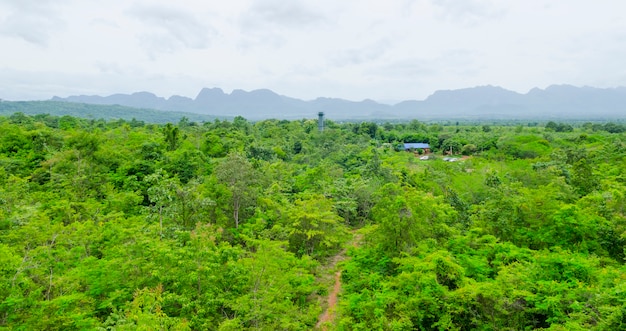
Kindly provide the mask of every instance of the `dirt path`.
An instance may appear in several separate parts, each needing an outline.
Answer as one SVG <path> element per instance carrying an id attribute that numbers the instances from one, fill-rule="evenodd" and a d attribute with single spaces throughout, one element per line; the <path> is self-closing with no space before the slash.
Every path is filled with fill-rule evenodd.
<path id="1" fill-rule="evenodd" d="M 333 289 L 328 295 L 326 299 L 327 306 L 316 324 L 316 328 L 319 330 L 327 331 L 329 325 L 331 325 L 335 317 L 337 306 L 338 295 L 341 290 L 341 269 L 335 272 Z M 347 250 L 345 248 L 333 257 L 330 264 L 326 268 L 329 270 L 335 269 L 338 263 L 346 259 L 346 254 Z M 354 247 L 358 247 L 362 236 L 352 231 L 353 236 L 349 244 Z"/>
<path id="2" fill-rule="evenodd" d="M 334 320 L 336 307 L 337 303 L 337 297 L 341 289 L 341 271 L 337 271 L 335 275 L 335 281 L 332 292 L 328 296 L 327 301 L 328 307 L 321 316 L 316 326 L 318 329 L 326 331 L 329 323 L 330 323 Z"/>

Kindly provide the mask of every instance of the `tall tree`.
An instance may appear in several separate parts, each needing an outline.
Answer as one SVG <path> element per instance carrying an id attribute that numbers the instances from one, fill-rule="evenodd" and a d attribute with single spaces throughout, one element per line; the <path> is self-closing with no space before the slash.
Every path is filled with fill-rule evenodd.
<path id="1" fill-rule="evenodd" d="M 180 134 L 179 129 L 178 127 L 174 126 L 170 123 L 168 123 L 163 129 L 164 138 L 167 146 L 168 151 L 172 151 L 174 150 L 178 147 L 179 143 Z"/>
<path id="2" fill-rule="evenodd" d="M 231 194 L 231 203 L 235 228 L 238 228 L 240 223 L 240 211 L 244 208 L 253 205 L 256 198 L 257 189 L 255 185 L 258 179 L 258 175 L 248 160 L 240 154 L 231 153 L 215 168 L 215 173 L 219 181 L 223 184 L 227 186 Z"/>

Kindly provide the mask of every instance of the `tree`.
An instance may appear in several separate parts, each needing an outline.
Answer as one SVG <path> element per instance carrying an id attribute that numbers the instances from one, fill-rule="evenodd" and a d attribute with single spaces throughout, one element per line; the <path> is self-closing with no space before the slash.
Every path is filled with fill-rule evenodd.
<path id="1" fill-rule="evenodd" d="M 248 160 L 240 154 L 231 153 L 216 166 L 215 172 L 216 176 L 221 183 L 227 186 L 231 194 L 231 202 L 233 219 L 235 224 L 235 228 L 238 228 L 240 223 L 240 211 L 245 208 L 254 204 L 257 190 L 255 186 L 258 179 L 258 175 Z"/>
<path id="2" fill-rule="evenodd" d="M 368 136 L 373 139 L 376 138 L 376 135 L 378 131 L 378 127 L 376 123 L 372 122 L 363 122 L 359 125 L 358 130 L 357 130 L 359 134 L 364 134 Z"/>
<path id="3" fill-rule="evenodd" d="M 461 150 L 461 154 L 466 155 L 470 155 L 474 154 L 477 150 L 477 149 L 476 145 L 472 144 L 467 144 L 463 146 Z"/>
<path id="4" fill-rule="evenodd" d="M 574 174 L 572 178 L 571 183 L 576 188 L 577 192 L 581 195 L 586 195 L 590 193 L 599 187 L 599 183 L 596 177 L 593 173 L 593 169 L 591 167 L 591 162 L 588 161 L 588 159 L 583 157 L 573 165 Z"/>
<path id="5" fill-rule="evenodd" d="M 205 154 L 212 157 L 225 157 L 226 153 L 225 147 L 221 139 L 217 134 L 212 132 L 205 133 L 205 139 L 202 144 L 202 149 Z"/>
<path id="6" fill-rule="evenodd" d="M 179 132 L 179 128 L 174 126 L 170 123 L 167 123 L 165 127 L 163 127 L 163 133 L 166 145 L 167 145 L 167 150 L 172 151 L 176 149 L 178 147 L 179 143 L 180 134 Z"/>
<path id="7" fill-rule="evenodd" d="M 158 214 L 159 224 L 159 234 L 160 238 L 163 238 L 163 218 L 168 214 L 174 198 L 174 191 L 176 188 L 176 183 L 171 179 L 167 178 L 160 168 L 156 173 L 146 176 L 145 180 L 151 187 L 147 189 L 148 196 L 154 208 Z"/>
<path id="8" fill-rule="evenodd" d="M 327 254 L 329 250 L 336 249 L 340 244 L 347 233 L 344 225 L 340 222 L 340 218 L 333 212 L 333 206 L 331 201 L 320 195 L 303 196 L 296 200 L 293 207 L 287 213 L 287 222 L 285 226 L 289 232 L 289 242 L 290 250 L 300 256 L 305 254 L 318 256 Z"/>
<path id="9" fill-rule="evenodd" d="M 379 200 L 372 210 L 372 217 L 378 226 L 378 240 L 385 251 L 391 255 L 395 255 L 401 252 L 410 252 L 421 240 L 429 238 L 443 241 L 455 232 L 451 226 L 457 212 L 449 205 L 444 203 L 443 197 L 437 197 L 406 187 L 402 187 L 396 184 L 390 183 L 382 187 L 378 193 Z"/>
<path id="10" fill-rule="evenodd" d="M 314 289 L 313 284 L 314 278 L 310 271 L 317 264 L 308 257 L 299 259 L 293 254 L 283 249 L 284 242 L 265 240 L 248 240 L 247 245 L 255 252 L 238 261 L 237 266 L 243 271 L 242 275 L 247 279 L 241 294 L 227 304 L 235 313 L 232 319 L 227 319 L 219 325 L 221 330 L 240 330 L 244 329 L 265 330 L 295 330 L 312 329 L 313 321 L 311 314 L 306 314 L 310 309 L 314 311 L 316 305 L 306 299 Z"/>
<path id="11" fill-rule="evenodd" d="M 205 213 L 209 206 L 215 203 L 210 199 L 205 197 L 201 197 L 200 190 L 200 185 L 194 181 L 186 183 L 182 185 L 174 178 L 168 178 L 166 173 L 159 168 L 155 173 L 147 176 L 145 180 L 150 186 L 147 191 L 151 204 L 151 208 L 158 218 L 159 222 L 160 236 L 163 239 L 164 221 L 171 222 L 176 225 L 176 229 L 192 229 L 196 223 L 204 219 Z"/>
<path id="12" fill-rule="evenodd" d="M 168 317 L 163 311 L 163 288 L 161 284 L 154 288 L 146 288 L 135 291 L 133 299 L 121 313 L 112 315 L 107 324 L 114 330 L 143 330 L 147 331 L 156 330 L 174 330 L 179 331 L 190 330 L 187 320 Z"/>
<path id="13" fill-rule="evenodd" d="M 558 125 L 557 123 L 553 121 L 549 121 L 545 126 L 545 128 L 550 130 L 555 131 L 558 129 Z"/>

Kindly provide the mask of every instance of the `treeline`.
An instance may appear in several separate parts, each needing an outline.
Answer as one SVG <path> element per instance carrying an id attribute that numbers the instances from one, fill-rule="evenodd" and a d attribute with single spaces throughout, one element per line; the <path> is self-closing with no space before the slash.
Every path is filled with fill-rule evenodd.
<path id="1" fill-rule="evenodd" d="M 231 121 L 196 122 L 184 118 L 174 124 L 158 125 L 135 120 L 89 120 L 63 116 L 17 114 L 0 119 L 0 330 L 133 330 L 138 329 L 201 330 L 314 330 L 328 286 L 321 281 L 324 266 L 358 228 L 364 236 L 360 248 L 350 248 L 351 259 L 342 265 L 344 287 L 336 320 L 328 327 L 341 330 L 486 329 L 618 330 L 626 321 L 625 216 L 626 136 L 579 126 L 566 133 L 544 127 L 402 123 L 326 123 L 325 132 L 318 132 L 316 120 L 250 122 L 239 116 Z M 414 154 L 394 149 L 401 142 L 428 142 L 435 152 L 435 160 L 422 161 Z M 458 162 L 445 162 L 438 157 L 450 150 L 468 155 Z"/>
<path id="2" fill-rule="evenodd" d="M 585 122 L 582 126 L 585 130 L 600 131 L 604 131 L 612 133 L 621 133 L 626 131 L 626 125 L 610 122 L 602 124 L 598 123 Z M 570 132 L 574 131 L 573 126 L 567 123 L 558 123 L 551 121 L 546 124 L 545 128 L 557 132 Z"/>
<path id="3" fill-rule="evenodd" d="M 0 116 L 12 116 L 16 113 L 26 114 L 32 116 L 50 116 L 57 117 L 70 116 L 86 118 L 96 120 L 104 119 L 108 121 L 119 120 L 124 120 L 128 121 L 133 120 L 154 123 L 160 123 L 177 122 L 184 117 L 196 122 L 211 121 L 218 117 L 216 116 L 185 112 L 165 111 L 129 107 L 117 105 L 103 105 L 56 101 L 6 101 L 0 100 Z M 224 116 L 220 116 L 219 119 L 232 119 L 232 117 Z"/>

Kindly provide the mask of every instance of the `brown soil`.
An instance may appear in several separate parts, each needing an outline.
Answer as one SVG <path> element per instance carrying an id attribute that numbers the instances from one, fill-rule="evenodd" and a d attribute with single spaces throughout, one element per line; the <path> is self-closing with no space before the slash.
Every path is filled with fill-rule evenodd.
<path id="1" fill-rule="evenodd" d="M 328 296 L 327 301 L 328 307 L 321 316 L 316 326 L 319 329 L 326 331 L 329 323 L 333 321 L 335 316 L 335 312 L 337 303 L 337 298 L 339 293 L 341 289 L 341 271 L 337 271 L 335 275 L 335 283 L 332 292 Z"/>
<path id="2" fill-rule="evenodd" d="M 335 318 L 335 314 L 337 307 L 338 295 L 341 290 L 341 269 L 335 272 L 333 289 L 328 295 L 326 299 L 327 307 L 319 318 L 316 328 L 320 330 L 327 331 Z M 329 269 L 334 269 L 339 262 L 346 259 L 346 253 L 347 249 L 344 249 L 334 256 L 327 268 Z M 350 244 L 354 247 L 358 247 L 362 235 L 353 233 L 353 237 Z"/>

